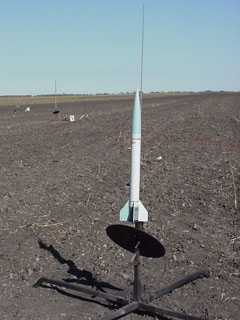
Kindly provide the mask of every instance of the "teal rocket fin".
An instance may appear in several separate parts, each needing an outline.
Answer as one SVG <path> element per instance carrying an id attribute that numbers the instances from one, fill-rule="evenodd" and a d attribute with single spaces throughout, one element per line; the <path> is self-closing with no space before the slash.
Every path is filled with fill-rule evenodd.
<path id="1" fill-rule="evenodd" d="M 127 202 L 121 210 L 120 213 L 120 221 L 129 221 L 133 222 L 133 217 L 132 210 L 130 210 L 129 203 L 129 201 L 127 201 Z"/>

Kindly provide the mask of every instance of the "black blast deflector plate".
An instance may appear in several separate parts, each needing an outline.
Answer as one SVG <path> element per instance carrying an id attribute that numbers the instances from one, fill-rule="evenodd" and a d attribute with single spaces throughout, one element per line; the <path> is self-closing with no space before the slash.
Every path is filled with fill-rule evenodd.
<path id="1" fill-rule="evenodd" d="M 121 225 L 115 224 L 117 225 L 111 225 L 106 228 L 106 232 L 110 239 L 118 245 L 128 251 L 135 253 L 138 246 L 141 256 L 149 257 L 154 258 L 158 258 L 164 256 L 165 250 L 162 244 L 156 239 L 152 236 L 141 230 L 134 227 L 129 226 L 125 225 Z"/>

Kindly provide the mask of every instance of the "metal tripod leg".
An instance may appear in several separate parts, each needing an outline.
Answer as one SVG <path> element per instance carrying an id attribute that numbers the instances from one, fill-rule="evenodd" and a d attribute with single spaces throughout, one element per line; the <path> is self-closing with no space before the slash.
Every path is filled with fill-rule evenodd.
<path id="1" fill-rule="evenodd" d="M 159 307 L 151 304 L 143 303 L 139 303 L 139 309 L 145 310 L 150 312 L 154 314 L 158 313 L 162 315 L 172 316 L 180 319 L 189 320 L 208 320 L 203 318 L 202 318 L 178 312 L 176 312 L 172 310 Z"/>
<path id="2" fill-rule="evenodd" d="M 171 292 L 176 289 L 181 287 L 203 276 L 209 277 L 209 273 L 208 272 L 204 270 L 201 270 L 189 275 L 182 279 L 168 286 L 163 288 L 151 295 L 149 297 L 148 301 L 150 301 L 150 302 Z"/>
<path id="3" fill-rule="evenodd" d="M 103 320 L 111 320 L 116 319 L 122 316 L 124 316 L 138 309 L 139 307 L 139 303 L 135 301 L 133 301 L 133 302 L 119 309 L 114 312 L 107 315 L 100 319 Z"/>
<path id="4" fill-rule="evenodd" d="M 105 299 L 115 303 L 125 305 L 129 303 L 129 300 L 123 297 L 114 295 L 112 294 L 99 291 L 95 290 L 79 284 L 78 285 L 70 284 L 64 281 L 61 281 L 42 277 L 32 286 L 35 288 L 43 284 L 43 283 L 50 284 L 58 286 L 72 290 L 92 295 L 93 296 L 97 296 Z"/>

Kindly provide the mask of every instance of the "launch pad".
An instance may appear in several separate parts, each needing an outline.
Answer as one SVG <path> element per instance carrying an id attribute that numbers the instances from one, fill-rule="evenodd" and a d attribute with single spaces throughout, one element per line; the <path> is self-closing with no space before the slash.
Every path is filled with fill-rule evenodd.
<path id="1" fill-rule="evenodd" d="M 107 314 L 100 319 L 104 320 L 111 320 L 120 318 L 135 311 L 149 312 L 155 315 L 169 316 L 186 320 L 203 320 L 205 319 L 168 309 L 152 304 L 152 301 L 165 295 L 201 277 L 208 277 L 209 275 L 206 270 L 201 270 L 189 275 L 184 278 L 165 287 L 159 290 L 145 298 L 142 297 L 141 292 L 140 267 L 140 256 L 155 258 L 158 258 L 164 256 L 165 250 L 161 243 L 155 238 L 143 231 L 143 223 L 135 223 L 135 228 L 127 225 L 112 225 L 107 227 L 106 232 L 110 239 L 118 245 L 128 251 L 134 253 L 133 262 L 134 260 L 134 273 L 133 292 L 131 298 L 124 297 L 88 288 L 83 285 L 76 285 L 63 281 L 51 279 L 43 277 L 38 280 L 34 285 L 35 288 L 44 284 L 49 284 L 84 293 L 93 296 L 97 296 L 106 300 L 119 308 L 111 313 Z"/>

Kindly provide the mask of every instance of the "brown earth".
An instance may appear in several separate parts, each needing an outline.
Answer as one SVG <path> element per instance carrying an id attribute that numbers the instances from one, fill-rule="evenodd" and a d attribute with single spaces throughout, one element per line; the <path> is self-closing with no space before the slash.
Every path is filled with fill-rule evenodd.
<path id="1" fill-rule="evenodd" d="M 10 320 L 98 319 L 111 310 L 111 306 L 104 300 L 51 287 L 31 287 L 42 276 L 64 279 L 123 296 L 131 296 L 133 276 L 132 254 L 115 245 L 107 236 L 105 230 L 108 225 L 119 223 L 119 211 L 128 199 L 129 195 L 130 133 L 133 96 L 70 98 L 58 103 L 61 119 L 55 119 L 52 113 L 55 104 L 47 100 L 26 100 L 15 113 L 15 105 L 21 102 L 1 99 L 0 116 L 1 173 L 0 196 L 0 318 Z M 143 102 L 142 129 L 141 200 L 149 212 L 149 222 L 144 227 L 146 231 L 161 241 L 166 250 L 166 256 L 158 259 L 142 258 L 142 269 L 141 276 L 144 296 L 188 274 L 204 268 L 210 270 L 210 277 L 199 279 L 154 302 L 164 307 L 211 319 L 238 320 L 240 307 L 240 160 L 240 93 L 212 93 L 187 94 L 185 95 L 146 95 Z M 128 314 L 124 319 L 154 319 L 152 315 L 141 313 Z M 75 115 L 76 122 L 62 121 L 71 114 Z M 26 105 L 31 107 L 31 112 L 23 112 Z"/>

